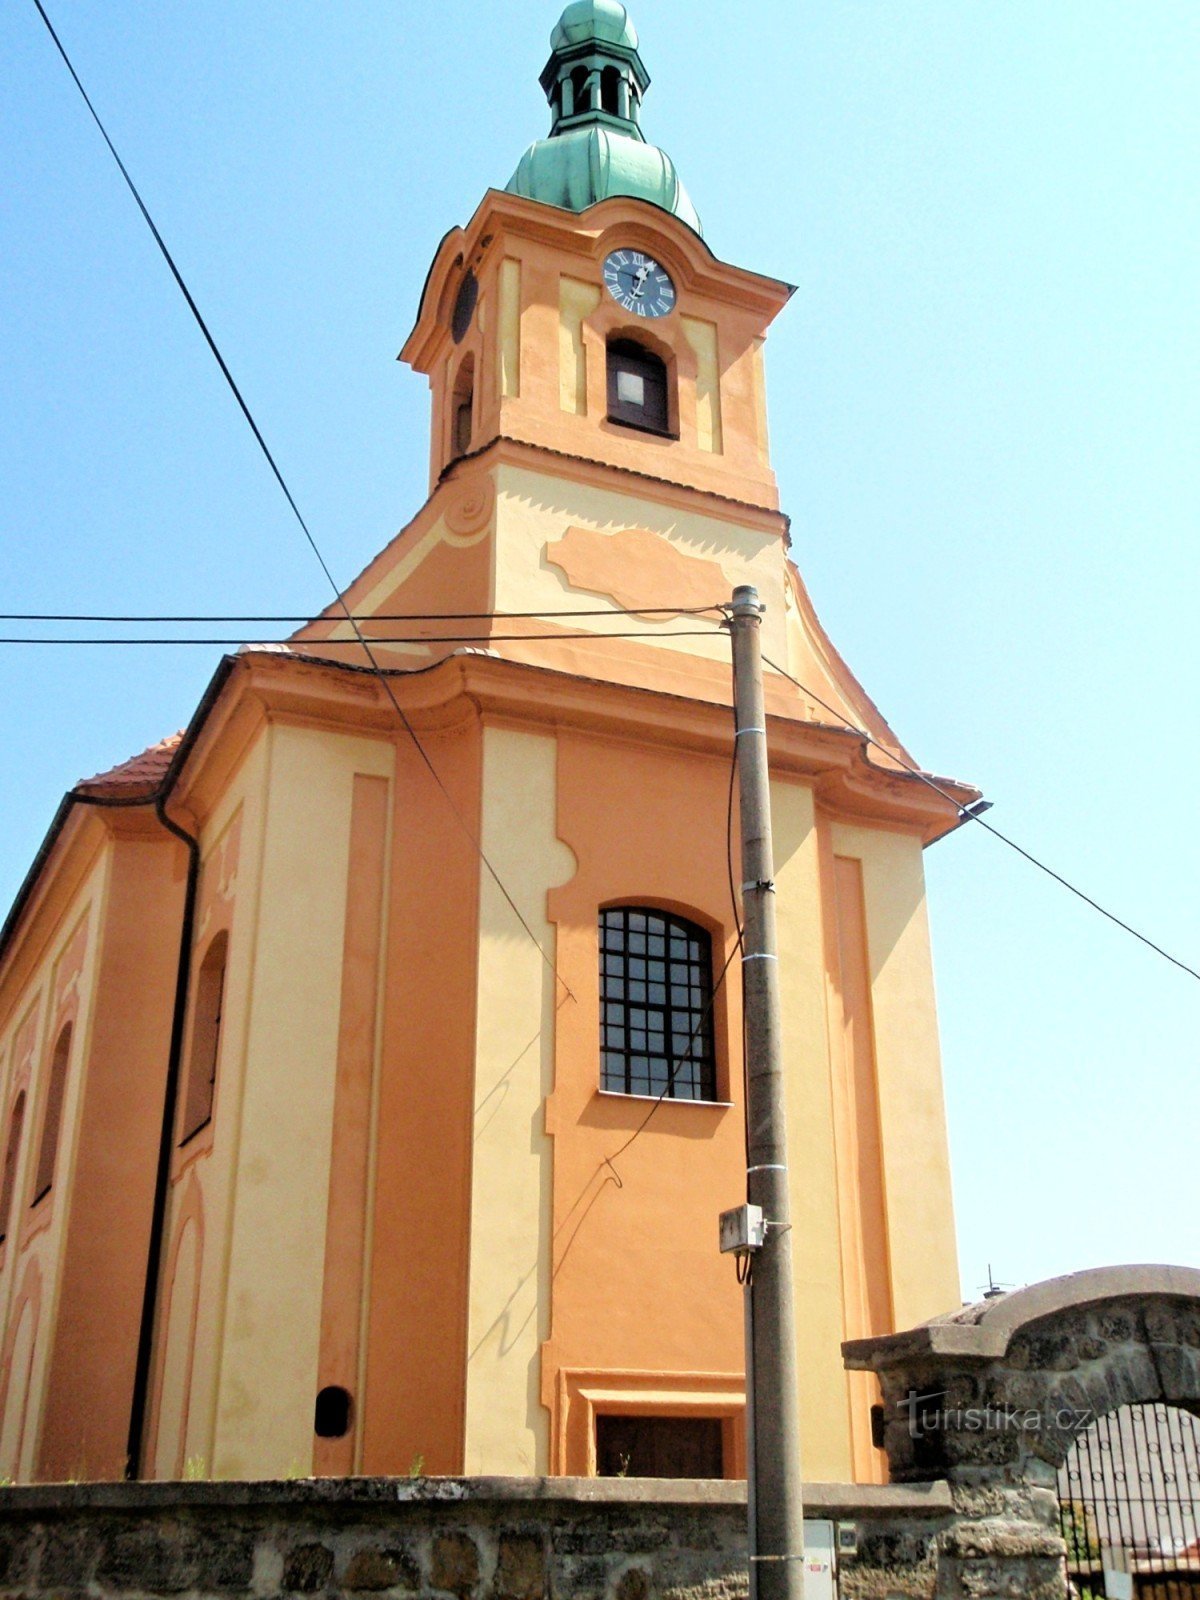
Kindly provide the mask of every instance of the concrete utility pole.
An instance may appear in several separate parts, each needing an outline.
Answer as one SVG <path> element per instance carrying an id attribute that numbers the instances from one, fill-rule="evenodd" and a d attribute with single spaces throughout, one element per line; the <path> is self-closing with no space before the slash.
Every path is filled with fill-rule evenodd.
<path id="1" fill-rule="evenodd" d="M 804 1585 L 804 1536 L 784 1080 L 768 769 L 760 635 L 763 609 L 753 586 L 736 587 L 730 610 L 742 842 L 743 966 L 746 1043 L 749 1206 L 761 1208 L 766 1238 L 749 1257 L 747 1363 L 751 1594 L 758 1600 L 802 1600 Z"/>

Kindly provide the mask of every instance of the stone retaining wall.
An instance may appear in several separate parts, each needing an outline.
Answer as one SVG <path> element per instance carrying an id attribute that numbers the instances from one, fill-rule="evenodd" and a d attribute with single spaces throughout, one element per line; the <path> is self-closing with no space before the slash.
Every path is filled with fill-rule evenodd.
<path id="1" fill-rule="evenodd" d="M 730 1600 L 747 1594 L 745 1484 L 604 1479 L 328 1479 L 266 1484 L 222 1483 L 43 1485 L 0 1489 L 0 1595 L 6 1600 L 131 1600 L 145 1596 L 226 1597 L 319 1596 L 418 1600 Z M 812 1516 L 855 1525 L 858 1549 L 843 1558 L 839 1592 L 849 1600 L 888 1600 L 956 1592 L 938 1587 L 938 1545 L 955 1519 L 951 1493 L 943 1483 L 912 1488 L 812 1485 L 806 1492 L 806 1510 Z"/>

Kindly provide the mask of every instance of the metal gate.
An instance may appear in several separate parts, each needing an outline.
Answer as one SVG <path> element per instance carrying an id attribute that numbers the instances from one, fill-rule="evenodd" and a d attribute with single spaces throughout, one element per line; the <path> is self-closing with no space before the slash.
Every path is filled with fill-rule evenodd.
<path id="1" fill-rule="evenodd" d="M 1097 1419 L 1077 1440 L 1058 1473 L 1061 1524 L 1072 1594 L 1082 1600 L 1200 1600 L 1200 1421 L 1188 1413 L 1160 1403 L 1128 1405 Z"/>

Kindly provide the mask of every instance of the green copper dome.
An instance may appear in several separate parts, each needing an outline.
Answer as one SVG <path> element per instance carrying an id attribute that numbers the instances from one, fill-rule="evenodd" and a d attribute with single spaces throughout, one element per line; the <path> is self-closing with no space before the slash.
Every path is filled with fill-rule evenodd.
<path id="1" fill-rule="evenodd" d="M 644 140 L 639 121 L 641 101 L 650 81 L 638 51 L 638 37 L 624 5 L 617 0 L 576 0 L 565 9 L 551 36 L 551 56 L 539 79 L 553 110 L 550 136 L 529 146 L 507 186 L 507 191 L 577 213 L 612 196 L 628 196 L 649 201 L 674 215 L 701 234 L 701 222 L 669 156 Z"/>
<path id="2" fill-rule="evenodd" d="M 602 200 L 619 194 L 644 199 L 679 217 L 698 233 L 703 233 L 700 220 L 669 156 L 659 148 L 594 125 L 535 143 L 526 151 L 507 187 L 508 191 L 577 213 Z"/>
<path id="3" fill-rule="evenodd" d="M 566 8 L 551 34 L 551 47 L 554 52 L 565 50 L 574 44 L 595 39 L 624 46 L 633 51 L 638 49 L 638 37 L 625 7 L 616 0 L 577 0 Z"/>

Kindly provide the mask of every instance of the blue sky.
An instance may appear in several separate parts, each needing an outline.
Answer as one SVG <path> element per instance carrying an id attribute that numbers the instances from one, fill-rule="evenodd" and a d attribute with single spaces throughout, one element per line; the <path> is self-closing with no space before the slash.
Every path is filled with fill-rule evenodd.
<path id="1" fill-rule="evenodd" d="M 834 641 L 910 747 L 930 769 L 975 780 L 995 803 L 992 820 L 1193 965 L 1200 966 L 1194 702 L 1200 473 L 1200 13 L 1190 0 L 833 0 L 737 8 L 643 0 L 632 9 L 652 77 L 643 126 L 677 160 L 717 255 L 799 285 L 768 346 L 773 456 L 801 568 Z M 509 173 L 548 120 L 537 82 L 556 8 L 214 0 L 47 0 L 52 18 L 195 292 L 338 578 L 349 579 L 423 500 L 428 405 L 424 382 L 395 364 L 438 239 Z M 313 611 L 326 602 L 323 581 L 29 1 L 0 12 L 0 310 L 6 377 L 0 436 L 0 592 L 12 611 Z M 1170 967 L 974 828 L 927 853 L 965 1294 L 994 1275 L 1012 1282 L 1124 1259 L 1197 1262 L 1197 981 Z M 0 650 L 0 901 L 10 902 L 64 789 L 185 722 L 219 652 Z"/>

